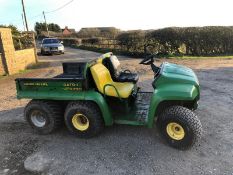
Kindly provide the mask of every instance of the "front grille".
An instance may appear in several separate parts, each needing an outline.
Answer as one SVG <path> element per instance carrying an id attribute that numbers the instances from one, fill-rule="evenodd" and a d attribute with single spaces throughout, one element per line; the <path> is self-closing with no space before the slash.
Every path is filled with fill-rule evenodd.
<path id="1" fill-rule="evenodd" d="M 58 47 L 50 47 L 50 50 L 58 50 Z"/>

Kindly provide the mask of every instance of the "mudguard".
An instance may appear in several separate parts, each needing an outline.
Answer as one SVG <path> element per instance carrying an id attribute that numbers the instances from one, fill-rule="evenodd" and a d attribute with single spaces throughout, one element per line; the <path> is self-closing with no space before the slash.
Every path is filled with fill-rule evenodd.
<path id="1" fill-rule="evenodd" d="M 89 91 L 89 92 L 84 94 L 84 100 L 87 100 L 95 102 L 99 107 L 101 112 L 106 126 L 109 126 L 113 124 L 113 120 L 107 103 L 106 102 L 103 96 L 99 93 L 95 91 Z"/>
<path id="2" fill-rule="evenodd" d="M 161 102 L 170 100 L 187 101 L 193 101 L 198 96 L 199 92 L 198 88 L 195 87 L 195 85 L 187 84 L 165 84 L 167 85 L 162 85 L 155 89 L 153 94 L 151 98 L 149 110 L 148 114 L 147 127 L 152 128 L 153 126 L 156 111 L 158 106 Z"/>
<path id="3" fill-rule="evenodd" d="M 65 101 L 82 100 L 87 100 L 95 102 L 98 106 L 101 112 L 106 126 L 112 125 L 113 124 L 113 120 L 108 106 L 103 96 L 99 93 L 93 90 L 76 92 L 74 91 L 63 91 L 62 93 L 57 91 L 49 91 L 51 92 L 45 91 L 38 91 L 34 92 L 33 90 L 31 91 L 18 91 L 17 96 L 18 100 L 19 99 L 25 98 L 30 99 L 57 100 Z"/>

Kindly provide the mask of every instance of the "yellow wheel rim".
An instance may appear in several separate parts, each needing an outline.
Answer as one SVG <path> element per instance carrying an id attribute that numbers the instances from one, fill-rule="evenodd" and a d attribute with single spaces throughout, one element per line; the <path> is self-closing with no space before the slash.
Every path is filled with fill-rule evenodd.
<path id="1" fill-rule="evenodd" d="M 87 117 L 85 115 L 78 113 L 79 114 L 75 114 L 72 118 L 72 123 L 74 127 L 78 130 L 83 131 L 87 130 L 89 127 L 89 121 Z"/>
<path id="2" fill-rule="evenodd" d="M 185 134 L 185 132 L 183 128 L 180 124 L 174 122 L 170 122 L 172 123 L 167 124 L 166 130 L 168 135 L 173 139 L 176 140 L 182 140 L 184 138 Z"/>

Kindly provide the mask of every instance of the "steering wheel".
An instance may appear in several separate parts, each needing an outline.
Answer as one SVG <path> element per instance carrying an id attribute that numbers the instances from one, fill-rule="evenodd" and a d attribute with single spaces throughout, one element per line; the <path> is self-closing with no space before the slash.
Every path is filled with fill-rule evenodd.
<path id="1" fill-rule="evenodd" d="M 153 63 L 154 63 L 154 55 L 151 55 L 147 57 L 142 60 L 139 64 L 150 65 Z"/>
<path id="2" fill-rule="evenodd" d="M 155 76 L 156 77 L 159 73 L 160 68 L 158 67 L 154 64 L 153 65 L 154 61 L 154 55 L 151 55 L 147 57 L 142 60 L 139 64 L 150 65 L 153 72 L 154 72 Z"/>

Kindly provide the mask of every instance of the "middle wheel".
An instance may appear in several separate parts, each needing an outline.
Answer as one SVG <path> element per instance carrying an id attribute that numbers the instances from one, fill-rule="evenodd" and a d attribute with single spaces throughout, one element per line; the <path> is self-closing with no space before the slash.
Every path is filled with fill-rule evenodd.
<path id="1" fill-rule="evenodd" d="M 88 138 L 93 137 L 97 135 L 103 130 L 104 126 L 104 124 L 101 113 L 98 107 L 95 103 L 91 102 L 77 101 L 79 102 L 70 102 L 66 108 L 65 115 L 65 122 L 68 129 L 71 133 L 79 137 L 84 138 Z"/>

